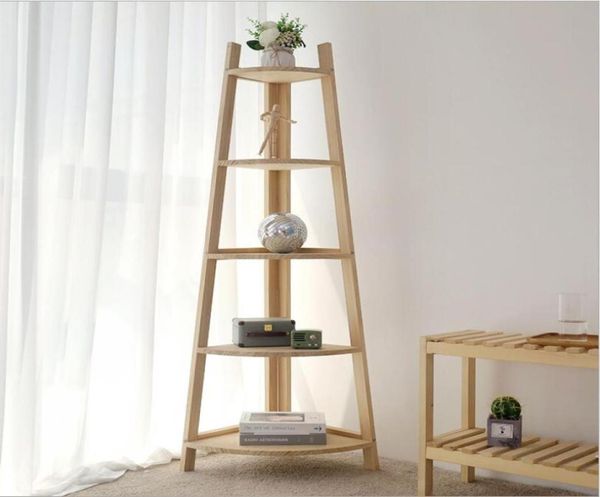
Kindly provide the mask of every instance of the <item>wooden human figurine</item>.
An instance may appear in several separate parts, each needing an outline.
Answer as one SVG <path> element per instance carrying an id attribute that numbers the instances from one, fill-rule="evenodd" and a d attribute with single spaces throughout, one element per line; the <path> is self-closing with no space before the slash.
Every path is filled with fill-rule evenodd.
<path id="1" fill-rule="evenodd" d="M 268 123 L 268 128 L 258 154 L 262 154 L 267 144 L 269 144 L 269 150 L 268 154 L 269 158 L 273 158 L 277 157 L 277 136 L 279 120 L 283 120 L 290 123 L 295 123 L 297 122 L 283 116 L 280 111 L 280 107 L 278 104 L 274 104 L 271 111 L 263 113 L 260 117 L 260 119 Z"/>

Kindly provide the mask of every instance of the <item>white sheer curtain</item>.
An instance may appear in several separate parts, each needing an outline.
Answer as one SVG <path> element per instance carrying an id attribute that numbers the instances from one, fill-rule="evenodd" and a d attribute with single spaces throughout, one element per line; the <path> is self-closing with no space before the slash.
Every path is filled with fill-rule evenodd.
<path id="1" fill-rule="evenodd" d="M 214 142 L 215 126 L 226 42 L 242 37 L 246 16 L 259 16 L 257 4 L 155 3 L 30 3 L 0 4 L 0 320 L 0 494 L 61 494 L 116 477 L 127 468 L 167 461 L 179 454 Z M 219 272 L 213 325 L 228 340 L 231 317 L 236 314 L 236 277 L 232 266 Z M 240 366 L 216 362 L 211 371 L 220 378 L 219 389 L 207 389 L 207 395 L 238 403 Z M 232 244 L 235 237 L 234 208 L 227 211 L 222 239 Z M 220 413 L 206 403 L 202 423 L 218 425 Z M 246 91 L 257 93 L 249 110 L 259 112 L 259 89 Z M 231 178 L 228 196 L 235 201 L 235 177 Z M 245 128 L 245 135 L 256 133 L 258 122 Z M 253 381 L 251 370 L 244 381 Z"/>

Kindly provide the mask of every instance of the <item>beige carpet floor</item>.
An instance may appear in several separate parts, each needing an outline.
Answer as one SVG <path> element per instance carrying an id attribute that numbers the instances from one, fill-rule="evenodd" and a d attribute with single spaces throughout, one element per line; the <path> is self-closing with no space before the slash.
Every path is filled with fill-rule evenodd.
<path id="1" fill-rule="evenodd" d="M 195 472 L 181 473 L 178 467 L 178 461 L 142 471 L 127 472 L 123 477 L 113 482 L 95 486 L 72 495 L 79 497 L 106 496 L 128 497 L 133 496 L 195 497 L 214 496 L 392 496 L 416 495 L 417 474 L 415 464 L 385 458 L 381 458 L 381 471 L 373 472 L 362 469 L 362 453 L 347 453 L 343 454 L 278 459 L 255 456 L 241 456 L 214 454 L 198 458 Z M 462 484 L 457 473 L 435 469 L 434 495 L 514 495 L 581 495 L 562 490 L 521 484 L 491 479 L 481 479 L 471 484 Z"/>

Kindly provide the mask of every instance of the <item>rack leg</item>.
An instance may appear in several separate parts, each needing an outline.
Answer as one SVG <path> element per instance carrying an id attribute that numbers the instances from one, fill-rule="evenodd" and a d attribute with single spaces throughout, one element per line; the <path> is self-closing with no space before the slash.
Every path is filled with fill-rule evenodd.
<path id="1" fill-rule="evenodd" d="M 363 450 L 363 465 L 366 470 L 379 470 L 379 463 L 373 416 L 372 402 L 369 383 L 368 369 L 363 331 L 356 265 L 353 258 L 342 262 L 342 271 L 348 316 L 348 320 L 351 339 L 351 344 L 360 347 L 361 351 L 352 355 L 356 397 L 362 438 L 373 442 L 371 446 Z"/>
<path id="2" fill-rule="evenodd" d="M 379 462 L 378 453 L 376 445 L 365 449 L 363 449 L 363 465 L 364 469 L 370 470 L 374 471 L 379 469 Z"/>
<path id="3" fill-rule="evenodd" d="M 434 407 L 433 402 L 434 374 L 434 355 L 427 353 L 427 342 L 426 337 L 422 337 L 420 348 L 420 408 L 419 431 L 419 448 L 418 479 L 418 496 L 427 496 L 432 494 L 433 478 L 433 460 L 426 458 L 427 442 L 433 439 L 433 411 Z"/>
<path id="4" fill-rule="evenodd" d="M 183 471 L 194 471 L 195 467 L 196 449 L 193 449 L 185 447 L 182 450 L 182 454 L 180 464 L 180 469 Z"/>
<path id="5" fill-rule="evenodd" d="M 186 446 L 186 442 L 197 439 L 199 424 L 204 377 L 206 361 L 206 355 L 197 353 L 198 348 L 207 344 L 210 319 L 210 310 L 212 305 L 213 291 L 216 272 L 216 260 L 204 259 L 201 277 L 201 286 L 199 297 L 195 339 L 189 385 L 188 402 L 185 424 L 185 430 L 180 465 L 181 471 L 194 471 L 196 450 Z"/>
<path id="6" fill-rule="evenodd" d="M 475 427 L 475 398 L 476 394 L 475 390 L 476 386 L 476 359 L 464 357 L 462 360 L 462 389 L 461 414 L 462 428 L 466 429 Z M 473 482 L 475 479 L 475 468 L 471 466 L 461 466 L 461 480 L 464 482 Z"/>
<path id="7" fill-rule="evenodd" d="M 207 346 L 216 270 L 216 260 L 207 259 L 205 254 L 201 274 L 192 358 L 184 434 L 180 466 L 182 471 L 194 471 L 196 450 L 188 447 L 186 442 L 197 440 L 206 360 L 206 354 L 198 354 L 198 348 Z M 218 250 L 223 207 L 227 169 L 219 166 L 219 161 L 229 157 L 237 78 L 229 75 L 226 70 L 239 67 L 241 46 L 230 42 L 227 47 L 220 105 L 212 180 L 205 240 L 206 244 L 205 252 L 213 252 Z"/>
<path id="8" fill-rule="evenodd" d="M 376 471 L 379 467 L 373 416 L 372 402 L 370 389 L 361 309 L 356 264 L 353 256 L 342 261 L 342 271 L 351 345 L 359 348 L 360 352 L 353 354 L 353 367 L 358 411 L 362 438 L 372 442 L 371 446 L 363 450 L 364 468 Z M 331 173 L 338 232 L 339 246 L 342 251 L 350 253 L 354 252 L 348 195 L 342 144 L 339 113 L 331 43 L 318 45 L 319 67 L 329 73 L 321 82 L 329 155 L 330 160 L 339 161 L 339 167 L 331 168 Z"/>

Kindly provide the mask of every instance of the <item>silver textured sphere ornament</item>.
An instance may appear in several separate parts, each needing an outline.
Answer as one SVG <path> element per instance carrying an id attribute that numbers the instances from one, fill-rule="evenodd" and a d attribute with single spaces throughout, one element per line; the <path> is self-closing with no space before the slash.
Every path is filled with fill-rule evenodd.
<path id="1" fill-rule="evenodd" d="M 258 235 L 262 245 L 271 252 L 278 253 L 290 253 L 300 248 L 306 240 L 307 234 L 307 228 L 303 221 L 296 215 L 289 213 L 272 213 L 265 218 L 260 224 L 258 231 Z"/>

